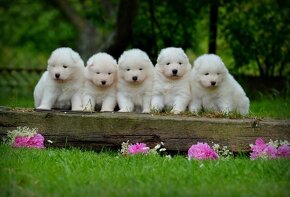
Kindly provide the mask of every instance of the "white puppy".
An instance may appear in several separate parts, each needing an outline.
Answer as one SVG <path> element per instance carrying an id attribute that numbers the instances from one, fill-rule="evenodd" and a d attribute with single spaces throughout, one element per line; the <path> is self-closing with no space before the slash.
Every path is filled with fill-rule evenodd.
<path id="1" fill-rule="evenodd" d="M 219 56 L 212 54 L 206 54 L 199 57 L 195 60 L 194 65 L 192 71 L 191 80 L 192 99 L 189 106 L 189 110 L 195 113 L 202 109 L 202 106 L 206 110 L 220 111 L 226 113 L 230 112 L 235 111 L 243 115 L 248 114 L 249 108 L 249 100 L 241 86 L 237 82 L 228 71 L 226 67 L 222 61 Z"/>
<path id="2" fill-rule="evenodd" d="M 117 103 L 116 98 L 117 69 L 117 62 L 113 57 L 106 53 L 99 53 L 92 56 L 88 61 L 85 70 L 86 81 L 84 87 L 82 96 L 83 98 L 83 110 L 88 111 L 94 111 L 96 106 L 101 105 L 101 111 L 113 111 Z"/>
<path id="3" fill-rule="evenodd" d="M 53 51 L 48 61 L 47 71 L 43 74 L 36 86 L 34 92 L 34 100 L 36 109 L 45 109 L 49 110 L 53 108 L 63 109 L 82 110 L 81 99 L 76 92 L 82 87 L 84 78 L 84 64 L 81 58 L 78 53 L 69 48 L 59 48 Z"/>
<path id="4" fill-rule="evenodd" d="M 158 57 L 156 66 L 155 67 L 155 72 L 153 90 L 152 103 L 152 110 L 160 111 L 167 107 L 172 108 L 171 113 L 177 114 L 186 110 L 186 108 L 190 100 L 190 74 L 191 66 L 189 62 L 188 58 L 183 49 L 179 48 L 170 47 L 168 48 L 162 49 Z"/>
<path id="5" fill-rule="evenodd" d="M 117 96 L 118 104 L 120 109 L 119 112 L 131 112 L 140 108 L 141 108 L 142 113 L 150 113 L 150 103 L 152 94 L 153 74 L 153 69 L 154 67 L 147 54 L 139 49 L 130 49 L 132 50 L 125 51 L 120 57 L 118 61 L 119 68 L 118 71 L 119 76 L 118 83 L 118 91 Z"/>

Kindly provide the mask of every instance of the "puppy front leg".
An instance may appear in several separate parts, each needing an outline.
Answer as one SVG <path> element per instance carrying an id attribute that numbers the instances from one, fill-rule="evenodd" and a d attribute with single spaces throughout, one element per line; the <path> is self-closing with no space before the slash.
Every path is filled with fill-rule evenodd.
<path id="1" fill-rule="evenodd" d="M 187 106 L 189 102 L 189 99 L 188 98 L 184 98 L 184 97 L 179 96 L 175 98 L 173 108 L 171 111 L 171 113 L 178 114 L 185 111 Z"/>
<path id="2" fill-rule="evenodd" d="M 195 98 L 193 98 L 190 102 L 189 107 L 189 111 L 193 113 L 197 113 L 201 110 L 202 106 L 202 103 L 201 99 Z"/>
<path id="3" fill-rule="evenodd" d="M 150 95 L 145 95 L 143 98 L 143 109 L 142 113 L 150 113 L 150 109 L 151 97 Z"/>
<path id="4" fill-rule="evenodd" d="M 45 92 L 44 93 L 42 99 L 41 97 L 41 102 L 39 106 L 35 109 L 38 109 L 51 110 L 56 101 L 57 97 L 56 95 L 58 95 L 52 92 L 54 91 L 47 91 Z"/>
<path id="5" fill-rule="evenodd" d="M 161 95 L 155 95 L 152 97 L 151 104 L 151 110 L 154 111 L 160 112 L 162 111 L 164 107 L 164 103 L 163 98 Z"/>
<path id="6" fill-rule="evenodd" d="M 232 106 L 230 102 L 226 100 L 222 100 L 224 101 L 220 101 L 220 103 L 218 105 L 219 110 L 223 113 L 227 115 L 228 113 L 232 111 Z"/>
<path id="7" fill-rule="evenodd" d="M 114 111 L 114 109 L 116 105 L 116 98 L 117 97 L 113 96 L 109 95 L 111 96 L 107 96 L 104 100 L 102 104 L 101 112 L 110 112 Z"/>
<path id="8" fill-rule="evenodd" d="M 83 109 L 82 102 L 81 94 L 79 93 L 77 93 L 73 95 L 71 100 L 72 106 L 72 111 L 81 111 Z"/>
<path id="9" fill-rule="evenodd" d="M 83 99 L 82 100 L 83 106 L 82 110 L 85 111 L 90 111 L 90 112 L 94 111 L 95 107 L 95 100 L 92 96 L 88 95 L 84 95 Z"/>
<path id="10" fill-rule="evenodd" d="M 120 108 L 119 112 L 132 112 L 134 108 L 134 104 L 133 103 L 129 98 L 122 94 L 119 94 L 117 98 L 119 108 Z"/>

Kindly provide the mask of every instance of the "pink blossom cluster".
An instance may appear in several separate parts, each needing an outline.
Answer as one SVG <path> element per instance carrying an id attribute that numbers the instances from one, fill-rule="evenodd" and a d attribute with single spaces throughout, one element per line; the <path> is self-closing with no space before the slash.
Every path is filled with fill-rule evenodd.
<path id="1" fill-rule="evenodd" d="M 218 154 L 206 143 L 202 143 L 198 142 L 197 144 L 191 146 L 188 151 L 188 158 L 190 159 L 194 158 L 193 159 L 201 160 L 206 159 L 210 159 L 214 160 L 218 159 Z"/>
<path id="2" fill-rule="evenodd" d="M 262 138 L 257 138 L 254 145 L 251 146 L 251 151 L 250 158 L 253 160 L 259 158 L 267 158 L 272 159 L 280 157 L 286 157 L 284 158 L 290 157 L 290 146 L 285 144 L 281 145 L 277 148 L 272 144 L 268 143 L 267 145 Z"/>
<path id="3" fill-rule="evenodd" d="M 33 148 L 37 148 L 39 149 L 44 148 L 44 137 L 40 134 L 36 134 L 32 137 L 18 136 L 15 139 L 15 140 L 12 145 L 14 147 L 24 147 Z"/>
<path id="4" fill-rule="evenodd" d="M 138 154 L 140 153 L 145 154 L 149 153 L 150 148 L 148 147 L 147 146 L 145 143 L 135 143 L 137 144 L 132 144 L 128 146 L 128 153 L 131 154 Z"/>

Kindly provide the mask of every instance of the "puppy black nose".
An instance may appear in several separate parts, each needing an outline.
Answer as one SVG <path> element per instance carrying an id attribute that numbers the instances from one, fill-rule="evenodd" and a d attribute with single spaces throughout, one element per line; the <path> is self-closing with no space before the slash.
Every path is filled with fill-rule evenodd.
<path id="1" fill-rule="evenodd" d="M 56 78 L 59 78 L 60 76 L 59 72 L 58 74 L 57 72 L 55 75 Z"/>
<path id="2" fill-rule="evenodd" d="M 178 70 L 177 69 L 173 69 L 172 72 L 175 76 L 178 72 Z"/>
<path id="3" fill-rule="evenodd" d="M 135 81 L 137 81 L 138 77 L 137 76 L 133 76 L 132 79 Z"/>
<path id="4" fill-rule="evenodd" d="M 211 85 L 214 86 L 216 85 L 216 82 L 215 81 L 211 81 Z"/>
<path id="5" fill-rule="evenodd" d="M 102 85 L 105 85 L 106 83 L 106 81 L 101 81 Z"/>

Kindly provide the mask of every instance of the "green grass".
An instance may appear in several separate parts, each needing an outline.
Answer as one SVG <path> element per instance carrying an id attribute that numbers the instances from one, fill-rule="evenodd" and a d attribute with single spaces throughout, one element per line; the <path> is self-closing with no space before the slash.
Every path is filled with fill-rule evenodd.
<path id="1" fill-rule="evenodd" d="M 251 116 L 264 117 L 270 117 L 283 119 L 288 118 L 290 118 L 290 98 L 266 98 L 268 97 L 261 99 L 257 100 L 253 100 L 251 103 Z"/>
<path id="2" fill-rule="evenodd" d="M 252 161 L 245 157 L 233 158 L 229 160 L 209 161 L 189 161 L 183 156 L 176 156 L 170 160 L 164 157 L 156 156 L 119 156 L 115 153 L 111 152 L 105 152 L 97 153 L 89 151 L 83 151 L 76 149 L 52 149 L 48 148 L 44 150 L 22 149 L 14 149 L 2 144 L 0 148 L 0 196 L 78 196 L 181 196 L 283 196 L 289 196 L 290 192 L 290 159 L 270 160 L 260 160 Z"/>

